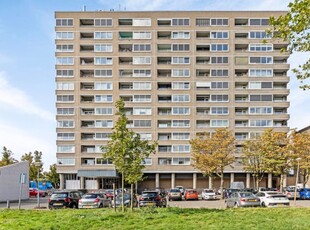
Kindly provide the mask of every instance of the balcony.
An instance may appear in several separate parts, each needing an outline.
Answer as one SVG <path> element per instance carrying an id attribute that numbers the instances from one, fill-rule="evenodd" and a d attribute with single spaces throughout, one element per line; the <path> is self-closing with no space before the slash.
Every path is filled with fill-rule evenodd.
<path id="1" fill-rule="evenodd" d="M 80 58 L 80 64 L 83 65 L 94 65 L 94 58 Z"/>
<path id="2" fill-rule="evenodd" d="M 133 58 L 131 57 L 119 57 L 119 64 L 122 65 L 132 65 L 133 61 Z"/>
<path id="3" fill-rule="evenodd" d="M 93 121 L 81 121 L 81 128 L 95 128 L 95 122 Z"/>
<path id="4" fill-rule="evenodd" d="M 90 27 L 94 26 L 94 19 L 80 19 L 80 27 Z"/>
<path id="5" fill-rule="evenodd" d="M 210 37 L 210 31 L 197 31 L 196 34 L 196 38 L 199 39 L 209 39 Z"/>
<path id="6" fill-rule="evenodd" d="M 157 83 L 157 87 L 158 85 L 157 89 L 160 90 L 170 90 L 171 88 L 171 83 Z"/>
<path id="7" fill-rule="evenodd" d="M 122 40 L 129 40 L 133 38 L 133 32 L 119 32 L 119 39 Z"/>
<path id="8" fill-rule="evenodd" d="M 196 51 L 199 52 L 209 52 L 210 50 L 210 45 L 205 44 L 203 45 L 196 45 Z"/>
<path id="9" fill-rule="evenodd" d="M 168 95 L 166 96 L 160 96 L 159 94 L 158 98 L 158 102 L 160 103 L 167 102 L 171 102 L 172 101 L 172 97 Z"/>
<path id="10" fill-rule="evenodd" d="M 171 69 L 158 69 L 157 72 L 157 77 L 171 77 Z"/>
<path id="11" fill-rule="evenodd" d="M 157 38 L 160 39 L 171 39 L 171 32 L 169 31 L 158 31 L 157 34 Z"/>
<path id="12" fill-rule="evenodd" d="M 210 64 L 210 57 L 196 57 L 196 64 L 201 65 L 206 64 Z"/>
<path id="13" fill-rule="evenodd" d="M 119 52 L 132 52 L 132 44 L 119 44 Z"/>
<path id="14" fill-rule="evenodd" d="M 80 89 L 83 90 L 94 90 L 94 83 L 88 82 L 82 82 L 84 83 L 80 83 Z"/>
<path id="15" fill-rule="evenodd" d="M 157 21 L 157 25 L 160 26 L 171 26 L 171 19 L 158 19 Z"/>
<path id="16" fill-rule="evenodd" d="M 81 115 L 94 115 L 95 113 L 95 109 L 91 108 L 82 108 L 81 111 Z"/>
<path id="17" fill-rule="evenodd" d="M 157 64 L 160 65 L 170 65 L 171 63 L 171 57 L 158 57 L 157 60 Z"/>
<path id="18" fill-rule="evenodd" d="M 80 52 L 94 52 L 94 45 L 80 45 Z"/>
<path id="19" fill-rule="evenodd" d="M 119 70 L 119 76 L 122 77 L 126 78 L 127 77 L 132 77 L 133 75 L 133 70 L 131 69 L 123 69 Z"/>
<path id="20" fill-rule="evenodd" d="M 94 33 L 92 32 L 83 32 L 81 33 L 80 34 L 80 38 L 81 40 L 94 39 Z"/>
<path id="21" fill-rule="evenodd" d="M 81 96 L 81 103 L 90 103 L 94 102 L 94 96 L 90 95 L 89 96 L 87 95 L 83 95 L 85 96 Z"/>
<path id="22" fill-rule="evenodd" d="M 118 25 L 121 26 L 132 26 L 133 24 L 133 20 L 131 19 L 119 19 L 118 21 Z"/>
<path id="23" fill-rule="evenodd" d="M 158 115 L 164 116 L 167 115 L 171 115 L 171 108 L 158 108 Z"/>
<path id="24" fill-rule="evenodd" d="M 157 51 L 160 52 L 171 52 L 171 44 L 158 44 L 157 47 Z"/>
<path id="25" fill-rule="evenodd" d="M 210 75 L 210 70 L 208 69 L 197 69 L 196 72 L 196 77 L 202 78 L 205 77 L 209 77 Z"/>
<path id="26" fill-rule="evenodd" d="M 94 70 L 80 70 L 80 77 L 83 78 L 93 78 L 94 76 Z"/>

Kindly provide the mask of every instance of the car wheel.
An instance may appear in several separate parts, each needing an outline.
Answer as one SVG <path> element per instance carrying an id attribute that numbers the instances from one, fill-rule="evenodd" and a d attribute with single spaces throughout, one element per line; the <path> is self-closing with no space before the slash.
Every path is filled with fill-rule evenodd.
<path id="1" fill-rule="evenodd" d="M 237 201 L 234 205 L 234 208 L 238 208 L 239 206 L 238 202 Z"/>
<path id="2" fill-rule="evenodd" d="M 78 208 L 76 204 L 72 204 L 72 208 L 75 209 L 77 209 Z"/>
<path id="3" fill-rule="evenodd" d="M 262 202 L 261 206 L 263 207 L 267 207 L 266 206 L 265 202 Z"/>
<path id="4" fill-rule="evenodd" d="M 100 202 L 99 208 L 103 208 L 103 204 L 101 203 Z"/>
<path id="5" fill-rule="evenodd" d="M 231 207 L 227 204 L 229 203 L 225 201 L 226 207 L 226 208 L 230 208 Z"/>

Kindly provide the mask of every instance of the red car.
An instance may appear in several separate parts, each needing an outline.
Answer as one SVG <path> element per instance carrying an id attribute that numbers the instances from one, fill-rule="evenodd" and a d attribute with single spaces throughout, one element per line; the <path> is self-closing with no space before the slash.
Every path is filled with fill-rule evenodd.
<path id="1" fill-rule="evenodd" d="M 185 195 L 184 196 L 185 200 L 190 200 L 190 199 L 194 200 L 198 200 L 198 193 L 197 191 L 192 189 L 189 189 L 185 191 Z"/>
<path id="2" fill-rule="evenodd" d="M 36 197 L 37 197 L 38 191 L 38 189 L 36 188 L 29 188 L 29 197 L 33 197 L 31 196 Z M 39 196 L 41 197 L 45 197 L 46 196 L 46 192 L 42 191 L 39 191 Z"/>

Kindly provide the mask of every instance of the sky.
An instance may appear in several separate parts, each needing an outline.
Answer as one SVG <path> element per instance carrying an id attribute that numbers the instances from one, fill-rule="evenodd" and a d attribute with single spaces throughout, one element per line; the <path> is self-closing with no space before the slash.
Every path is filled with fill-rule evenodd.
<path id="1" fill-rule="evenodd" d="M 148 11 L 157 10 L 161 11 L 170 10 L 223 10 L 227 11 L 234 10 L 260 10 L 264 11 L 273 10 L 287 10 L 288 0 L 212 0 L 94 0 L 0 0 L 0 144 L 1 152 L 4 145 L 14 153 L 14 157 L 19 160 L 24 153 L 42 151 L 45 171 L 49 169 L 49 165 L 56 163 L 55 80 L 55 45 L 54 41 L 55 35 L 54 28 L 55 24 L 54 11 L 80 11 L 85 4 L 87 11 L 107 10 Z M 299 83 L 290 71 L 291 80 L 289 86 L 291 90 L 289 98 L 290 104 L 290 114 L 289 127 L 300 129 L 310 125 L 310 91 L 303 91 L 298 88 Z M 292 54 L 289 60 L 291 67 L 295 67 L 309 57 L 309 53 Z"/>

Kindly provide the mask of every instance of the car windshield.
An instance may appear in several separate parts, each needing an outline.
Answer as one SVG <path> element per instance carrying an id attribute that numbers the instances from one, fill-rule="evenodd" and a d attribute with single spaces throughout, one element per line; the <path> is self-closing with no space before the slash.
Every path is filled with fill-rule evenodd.
<path id="1" fill-rule="evenodd" d="M 180 190 L 178 189 L 171 189 L 170 192 L 178 192 L 179 194 Z"/>
<path id="2" fill-rule="evenodd" d="M 69 195 L 66 193 L 56 193 L 52 194 L 51 198 L 65 198 Z"/>
<path id="3" fill-rule="evenodd" d="M 144 197 L 156 197 L 157 196 L 157 192 L 143 192 L 142 195 Z"/>
<path id="4" fill-rule="evenodd" d="M 85 199 L 94 199 L 100 196 L 99 194 L 86 194 L 85 196 L 84 194 L 82 198 Z"/>
<path id="5" fill-rule="evenodd" d="M 131 195 L 126 193 L 124 195 L 124 199 L 130 199 Z M 121 193 L 118 197 L 120 199 L 122 199 Z"/>
<path id="6" fill-rule="evenodd" d="M 205 189 L 204 192 L 207 193 L 214 193 L 213 190 L 207 189 Z"/>
<path id="7" fill-rule="evenodd" d="M 247 192 L 243 192 L 245 193 L 240 193 L 240 197 L 249 197 L 253 195 L 254 194 Z"/>

